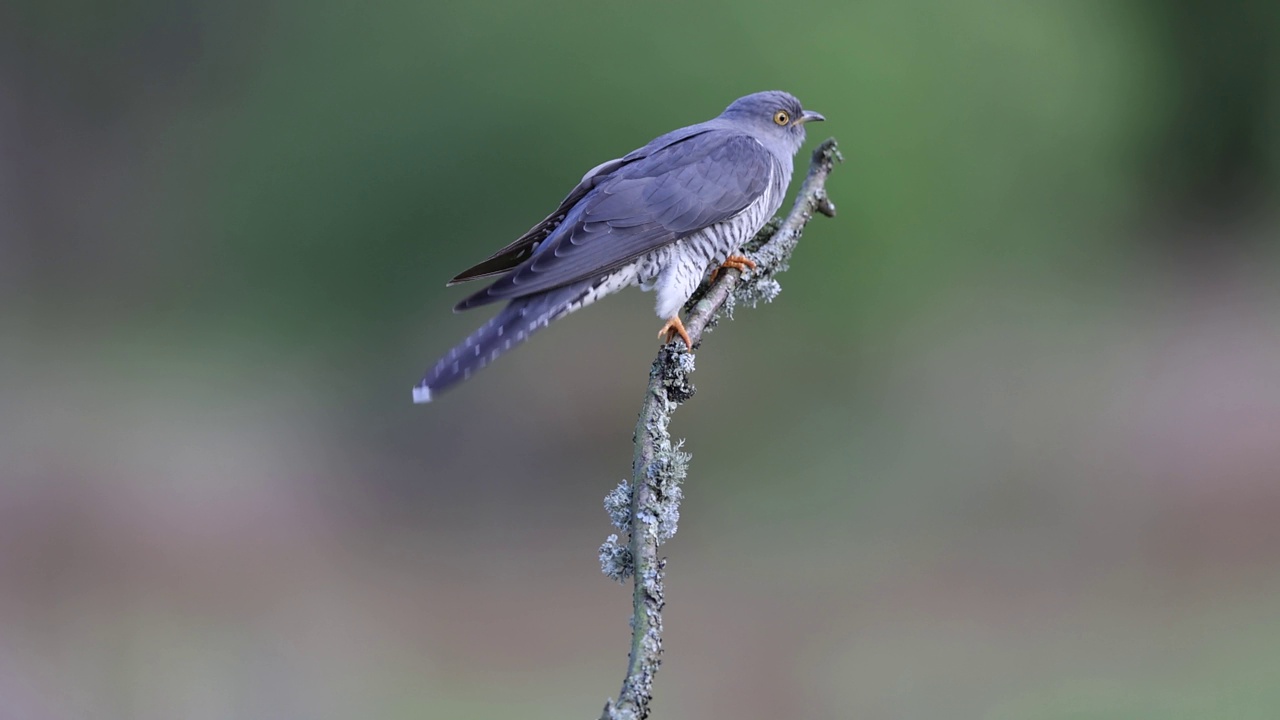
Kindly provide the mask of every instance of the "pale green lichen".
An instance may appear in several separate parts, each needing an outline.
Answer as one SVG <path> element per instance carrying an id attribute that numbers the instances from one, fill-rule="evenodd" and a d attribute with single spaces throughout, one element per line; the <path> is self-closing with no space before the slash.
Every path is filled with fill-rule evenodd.
<path id="1" fill-rule="evenodd" d="M 620 583 L 625 582 L 634 572 L 634 561 L 630 549 L 618 543 L 619 537 L 615 534 L 610 534 L 600 548 L 598 556 L 603 574 Z"/>
<path id="2" fill-rule="evenodd" d="M 623 479 L 618 486 L 604 498 L 604 507 L 614 527 L 621 531 L 627 532 L 631 517 L 630 503 L 631 497 L 631 487 L 629 482 Z"/>
<path id="3" fill-rule="evenodd" d="M 736 287 L 732 297 L 733 304 L 740 302 L 751 308 L 755 308 L 759 305 L 771 302 L 781 293 L 780 283 L 772 277 L 764 277 L 755 282 L 741 283 Z"/>
<path id="4" fill-rule="evenodd" d="M 647 470 L 654 490 L 650 506 L 645 509 L 643 519 L 650 525 L 659 544 L 673 537 L 677 530 L 680 517 L 679 505 L 683 498 L 682 483 L 687 475 L 688 467 L 692 457 L 690 453 L 682 451 L 684 440 L 679 440 L 672 446 L 669 442 L 660 447 L 655 455 L 654 462 Z"/>

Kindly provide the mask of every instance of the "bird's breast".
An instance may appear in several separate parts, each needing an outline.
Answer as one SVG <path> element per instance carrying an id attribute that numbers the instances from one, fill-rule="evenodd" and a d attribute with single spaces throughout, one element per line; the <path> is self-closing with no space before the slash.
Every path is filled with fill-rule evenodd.
<path id="1" fill-rule="evenodd" d="M 671 268 L 682 275 L 693 271 L 701 275 L 710 267 L 720 265 L 728 256 L 737 252 L 778 210 L 784 197 L 790 174 L 776 159 L 773 164 L 770 180 L 763 193 L 739 213 L 725 220 L 701 229 L 669 245 L 658 248 L 635 260 L 635 281 L 644 291 L 652 290 L 665 269 Z"/>

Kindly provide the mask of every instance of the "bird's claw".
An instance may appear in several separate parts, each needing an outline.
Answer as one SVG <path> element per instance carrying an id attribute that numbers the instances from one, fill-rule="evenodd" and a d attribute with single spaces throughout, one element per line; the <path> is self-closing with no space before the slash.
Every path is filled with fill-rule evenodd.
<path id="1" fill-rule="evenodd" d="M 708 283 L 714 283 L 718 277 L 721 270 L 727 268 L 735 269 L 744 274 L 748 270 L 754 270 L 758 267 L 754 261 L 743 255 L 729 255 L 721 265 L 713 269 Z"/>
<path id="2" fill-rule="evenodd" d="M 678 315 L 667 320 L 658 333 L 658 337 L 663 340 L 664 344 L 672 342 L 676 337 L 680 337 L 691 352 L 692 348 L 692 342 L 683 324 Z"/>

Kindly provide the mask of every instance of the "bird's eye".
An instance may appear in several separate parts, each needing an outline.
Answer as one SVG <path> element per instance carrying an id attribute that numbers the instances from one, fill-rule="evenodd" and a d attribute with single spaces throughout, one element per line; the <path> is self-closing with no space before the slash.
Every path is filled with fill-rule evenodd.
<path id="1" fill-rule="evenodd" d="M 788 112 L 784 110 L 778 110 L 773 117 L 773 121 L 780 126 L 784 126 L 788 124 L 790 120 L 790 116 Z"/>

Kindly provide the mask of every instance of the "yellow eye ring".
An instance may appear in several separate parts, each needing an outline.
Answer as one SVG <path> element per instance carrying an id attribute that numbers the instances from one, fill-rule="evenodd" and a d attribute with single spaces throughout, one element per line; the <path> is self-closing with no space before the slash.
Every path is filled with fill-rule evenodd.
<path id="1" fill-rule="evenodd" d="M 790 120 L 790 116 L 788 112 L 784 110 L 778 110 L 773 117 L 773 121 L 780 126 L 784 126 L 788 124 Z"/>

